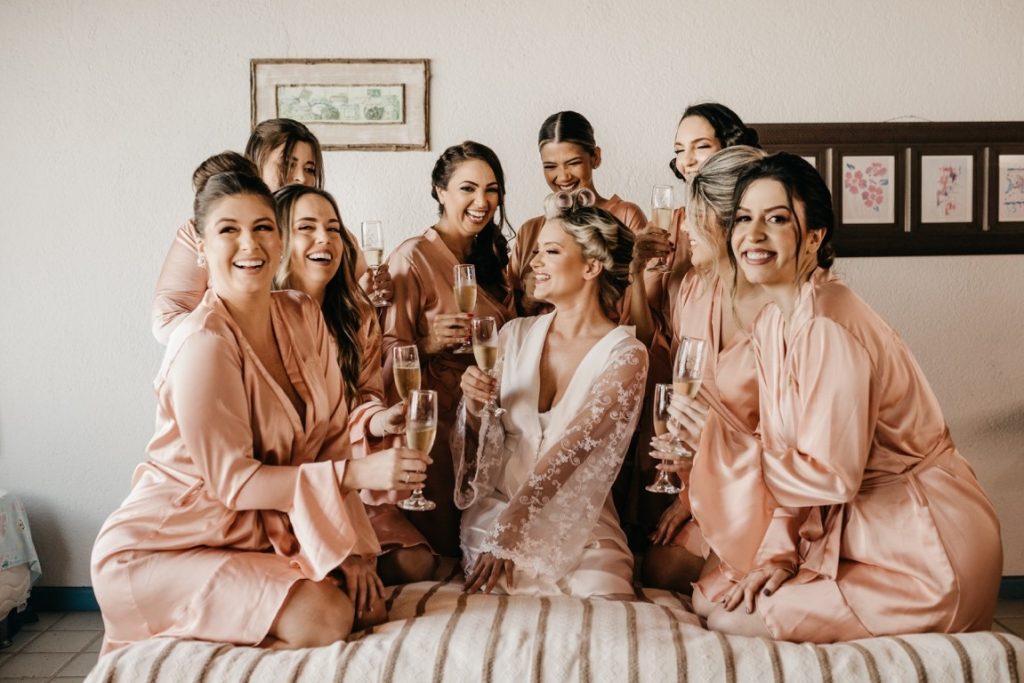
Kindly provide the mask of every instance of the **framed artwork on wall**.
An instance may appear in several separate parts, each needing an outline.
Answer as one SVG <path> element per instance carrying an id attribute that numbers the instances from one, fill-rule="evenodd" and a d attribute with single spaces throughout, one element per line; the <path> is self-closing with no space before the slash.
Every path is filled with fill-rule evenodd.
<path id="1" fill-rule="evenodd" d="M 983 182 L 983 148 L 977 147 L 922 145 L 912 148 L 911 165 L 911 224 L 913 228 L 928 231 L 967 233 L 982 230 Z"/>
<path id="2" fill-rule="evenodd" d="M 1014 232 L 1024 232 L 1024 145 L 1002 145 L 991 148 L 989 162 L 989 223 L 993 231 Z"/>
<path id="3" fill-rule="evenodd" d="M 837 239 L 842 240 L 844 235 L 849 238 L 857 239 L 869 236 L 897 236 L 903 232 L 904 167 L 902 150 L 894 146 L 857 145 L 836 148 L 832 187 L 837 219 Z"/>
<path id="4" fill-rule="evenodd" d="M 251 59 L 250 64 L 251 121 L 253 128 L 260 121 L 272 118 L 292 118 L 304 124 L 318 137 L 324 150 L 369 150 L 378 151 L 429 150 L 429 60 L 275 59 Z"/>

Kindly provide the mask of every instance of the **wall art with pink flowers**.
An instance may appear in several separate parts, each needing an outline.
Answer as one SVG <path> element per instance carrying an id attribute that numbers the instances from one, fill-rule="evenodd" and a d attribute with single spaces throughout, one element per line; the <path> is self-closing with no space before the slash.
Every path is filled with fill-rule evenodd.
<path id="1" fill-rule="evenodd" d="M 840 178 L 842 185 L 838 189 L 842 194 L 842 224 L 896 224 L 896 194 L 898 185 L 896 170 L 896 157 L 891 155 L 865 156 L 844 155 L 841 159 Z"/>
<path id="2" fill-rule="evenodd" d="M 925 223 L 969 223 L 973 222 L 974 204 L 974 169 L 975 159 L 973 155 L 938 156 L 922 155 L 920 165 L 920 222 Z"/>
<path id="3" fill-rule="evenodd" d="M 996 198 L 998 221 L 1002 223 L 1019 222 L 1024 222 L 1024 155 L 1012 154 L 999 154 L 998 159 L 998 173 L 996 179 Z"/>

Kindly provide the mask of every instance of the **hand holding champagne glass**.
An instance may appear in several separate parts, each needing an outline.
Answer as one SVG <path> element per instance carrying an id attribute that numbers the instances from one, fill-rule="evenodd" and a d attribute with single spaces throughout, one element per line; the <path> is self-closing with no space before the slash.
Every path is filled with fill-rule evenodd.
<path id="1" fill-rule="evenodd" d="M 489 316 L 472 319 L 472 339 L 473 351 L 478 367 L 489 376 L 493 376 L 492 371 L 496 365 L 498 357 L 498 326 L 495 318 Z M 483 405 L 483 410 L 496 417 L 504 414 L 505 410 L 499 407 L 492 397 Z"/>
<path id="2" fill-rule="evenodd" d="M 454 298 L 459 312 L 465 314 L 472 314 L 476 304 L 477 294 L 477 284 L 475 266 L 471 264 L 460 264 L 454 267 Z M 452 353 L 472 353 L 472 344 L 468 340 L 454 349 Z"/>
<path id="3" fill-rule="evenodd" d="M 381 221 L 375 220 L 361 222 L 361 237 L 363 253 L 369 269 L 374 278 L 383 261 L 384 244 Z M 369 296 L 370 300 L 376 307 L 386 307 L 392 304 L 376 290 Z"/>
<path id="4" fill-rule="evenodd" d="M 653 423 L 656 437 L 671 437 L 668 431 L 667 424 L 670 418 L 669 409 L 674 385 L 664 383 L 655 384 L 653 412 Z M 663 469 L 659 469 L 658 475 L 653 483 L 644 488 L 648 491 L 657 493 L 676 494 L 683 490 L 674 484 L 669 477 L 669 473 Z M 652 457 L 656 457 L 658 451 L 652 451 Z"/>
<path id="5" fill-rule="evenodd" d="M 673 386 L 676 393 L 692 398 L 696 397 L 701 385 L 705 350 L 705 340 L 683 336 L 680 342 L 673 368 Z"/>
<path id="6" fill-rule="evenodd" d="M 411 391 L 421 389 L 421 369 L 418 354 L 418 348 L 414 345 L 393 347 L 393 373 L 396 389 L 403 402 L 407 400 Z"/>
<path id="7" fill-rule="evenodd" d="M 652 192 L 652 222 L 654 226 L 667 232 L 671 225 L 673 206 L 673 187 L 666 185 L 654 185 Z M 671 268 L 667 263 L 665 258 L 659 258 L 657 263 L 649 269 L 658 272 L 671 272 Z"/>
<path id="8" fill-rule="evenodd" d="M 405 441 L 408 448 L 429 454 L 435 439 L 437 427 L 437 391 L 416 389 L 409 392 L 407 404 Z M 436 504 L 423 496 L 422 487 L 419 487 L 407 498 L 397 503 L 400 508 L 411 511 L 429 511 L 435 509 Z"/>

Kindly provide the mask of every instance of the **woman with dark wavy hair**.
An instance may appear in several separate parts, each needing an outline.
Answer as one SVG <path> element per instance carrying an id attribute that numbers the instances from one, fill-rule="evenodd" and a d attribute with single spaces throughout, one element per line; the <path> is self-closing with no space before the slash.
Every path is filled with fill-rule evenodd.
<path id="1" fill-rule="evenodd" d="M 957 450 L 937 400 L 912 353 L 889 325 L 832 272 L 834 219 L 831 194 L 817 170 L 799 156 L 779 152 L 754 163 L 739 176 L 729 231 L 729 256 L 750 283 L 762 287 L 772 301 L 753 323 L 753 342 L 759 388 L 760 424 L 757 435 L 713 426 L 729 417 L 678 394 L 673 400 L 670 428 L 693 446 L 719 441 L 732 458 L 708 460 L 702 465 L 720 471 L 715 479 L 729 485 L 704 487 L 701 495 L 709 509 L 729 510 L 715 525 L 700 523 L 705 538 L 722 563 L 694 589 L 694 607 L 714 630 L 793 641 L 830 642 L 909 633 L 950 633 L 990 629 L 999 586 L 1002 562 L 999 523 L 992 505 L 967 462 Z M 696 463 L 691 481 L 696 490 L 700 465 Z"/>
<path id="2" fill-rule="evenodd" d="M 226 152 L 209 158 L 197 169 L 193 177 L 193 189 L 197 192 L 201 189 L 200 182 L 216 172 L 238 171 L 254 175 L 262 179 L 272 192 L 288 185 L 301 185 L 322 189 L 324 184 L 323 161 L 320 143 L 312 132 L 302 123 L 289 119 L 270 119 L 261 122 L 254 128 L 247 143 L 244 157 L 233 152 Z M 159 342 L 166 345 L 173 330 L 201 301 L 208 287 L 207 272 L 196 265 L 198 236 L 194 222 L 190 218 L 179 228 L 166 256 L 157 284 L 152 307 L 152 331 Z M 356 269 L 362 286 L 369 291 L 380 289 L 386 298 L 390 298 L 391 288 L 390 277 L 386 268 L 380 268 L 372 279 L 359 250 L 356 256 Z"/>
<path id="3" fill-rule="evenodd" d="M 409 517 L 431 543 L 435 551 L 448 556 L 458 555 L 458 513 L 452 498 L 454 478 L 447 439 L 461 395 L 459 380 L 466 368 L 474 363 L 472 354 L 457 354 L 452 352 L 470 337 L 471 315 L 495 317 L 499 325 L 515 315 L 506 304 L 509 291 L 506 275 L 509 246 L 503 230 L 509 227 L 505 209 L 505 180 L 501 165 L 493 150 L 479 143 L 468 141 L 445 149 L 434 165 L 431 180 L 431 196 L 437 201 L 439 218 L 431 228 L 399 245 L 388 257 L 394 284 L 394 305 L 387 310 L 383 326 L 384 379 L 389 401 L 399 400 L 392 373 L 393 350 L 396 346 L 417 345 L 422 369 L 422 388 L 438 390 L 438 429 L 431 455 L 433 461 L 424 494 L 438 505 L 433 512 L 415 512 Z M 461 264 L 475 265 L 478 289 L 474 314 L 459 313 L 454 296 L 454 266 Z"/>
<path id="4" fill-rule="evenodd" d="M 403 405 L 397 402 L 389 408 L 386 404 L 381 369 L 381 331 L 372 305 L 356 281 L 355 272 L 358 248 L 345 227 L 334 198 L 324 190 L 304 185 L 288 185 L 275 192 L 276 216 L 284 236 L 284 252 L 275 282 L 276 288 L 299 290 L 310 296 L 320 307 L 329 332 L 333 338 L 349 404 L 353 458 L 361 458 L 385 446 L 387 437 L 404 432 Z M 383 495 L 364 490 L 363 499 L 382 550 L 375 570 L 387 585 L 426 580 L 432 577 L 435 559 L 424 538 Z"/>

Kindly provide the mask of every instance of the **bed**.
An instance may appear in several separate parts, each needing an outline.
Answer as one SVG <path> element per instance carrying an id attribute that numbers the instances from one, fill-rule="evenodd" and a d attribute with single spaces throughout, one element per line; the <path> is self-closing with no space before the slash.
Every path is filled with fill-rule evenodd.
<path id="1" fill-rule="evenodd" d="M 389 622 L 352 636 L 348 642 L 307 650 L 273 652 L 254 648 L 184 640 L 151 639 L 103 656 L 89 676 L 87 682 L 144 681 L 358 682 L 371 681 L 461 682 L 548 681 L 737 681 L 816 682 L 885 681 L 1018 681 L 1024 640 L 1008 634 L 911 635 L 820 646 L 721 635 L 699 628 L 684 596 L 660 590 L 638 589 L 634 603 L 555 597 L 464 595 L 460 578 L 453 573 L 445 579 L 389 588 Z"/>

